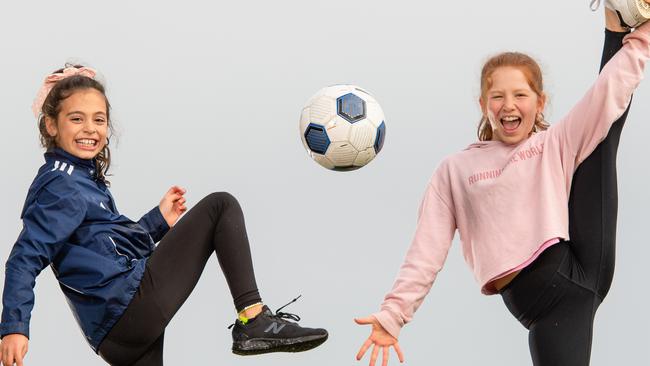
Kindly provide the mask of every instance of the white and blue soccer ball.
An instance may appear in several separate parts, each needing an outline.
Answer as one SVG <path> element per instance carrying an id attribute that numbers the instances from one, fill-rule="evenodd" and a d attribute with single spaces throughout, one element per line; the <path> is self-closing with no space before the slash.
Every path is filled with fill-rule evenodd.
<path id="1" fill-rule="evenodd" d="M 355 170 L 368 164 L 382 149 L 385 137 L 386 130 L 383 111 L 373 96 L 363 89 L 353 85 L 335 85 L 321 89 L 312 97 L 308 101 L 302 110 L 300 121 L 300 133 L 303 144 L 310 156 L 322 166 L 328 169 L 340 171 Z"/>

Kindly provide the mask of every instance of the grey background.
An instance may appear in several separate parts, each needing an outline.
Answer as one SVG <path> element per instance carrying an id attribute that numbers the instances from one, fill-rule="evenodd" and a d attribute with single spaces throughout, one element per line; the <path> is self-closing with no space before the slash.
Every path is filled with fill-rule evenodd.
<path id="1" fill-rule="evenodd" d="M 2 114 L 2 139 L 0 260 L 3 264 L 21 228 L 19 215 L 28 187 L 43 159 L 30 104 L 45 75 L 75 56 L 101 71 L 105 78 L 119 136 L 114 152 L 112 191 L 122 212 L 135 219 L 155 205 L 172 183 L 186 187 L 190 207 L 209 192 L 225 190 L 237 195 L 245 211 L 258 282 L 264 300 L 274 309 L 301 293 L 304 298 L 287 309 L 303 316 L 302 324 L 328 327 L 331 340 L 312 352 L 243 358 L 230 354 L 230 334 L 226 327 L 235 318 L 231 300 L 216 260 L 212 259 L 193 294 L 171 323 L 166 334 L 165 364 L 202 365 L 353 365 L 356 352 L 370 330 L 353 324 L 352 317 L 374 313 L 392 282 L 413 234 L 417 208 L 429 176 L 440 160 L 475 140 L 475 126 L 480 116 L 478 80 L 481 64 L 489 55 L 506 50 L 526 51 L 541 62 L 550 99 L 547 120 L 556 121 L 581 97 L 595 78 L 601 51 L 603 16 L 589 12 L 587 1 L 382 1 L 279 1 L 211 2 L 184 1 L 94 2 L 53 1 L 3 2 L 0 6 L 0 103 Z M 650 202 L 647 141 L 650 89 L 646 83 L 638 89 L 619 152 L 620 201 L 617 270 L 612 291 L 596 317 L 592 365 L 649 364 L 648 266 L 647 209 Z M 530 365 L 526 332 L 508 312 L 498 296 L 482 296 L 455 243 L 445 267 L 414 321 L 405 328 L 400 339 L 408 365 Z M 351 173 L 328 172 L 309 159 L 299 139 L 298 120 L 303 103 L 321 87 L 336 83 L 355 83 L 374 93 L 386 114 L 387 136 L 383 152 L 365 168 Z M 84 341 L 49 268 L 38 277 L 27 365 L 103 365 Z"/>

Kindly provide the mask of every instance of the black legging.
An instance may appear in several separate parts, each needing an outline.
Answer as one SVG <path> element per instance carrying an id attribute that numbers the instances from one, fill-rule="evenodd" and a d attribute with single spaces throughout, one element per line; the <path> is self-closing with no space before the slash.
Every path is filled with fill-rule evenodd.
<path id="1" fill-rule="evenodd" d="M 501 292 L 504 302 L 513 315 L 529 330 L 529 343 L 533 364 L 537 366 L 565 365 L 576 366 L 588 365 L 590 359 L 593 323 L 596 310 L 608 292 L 612 281 L 614 270 L 617 202 L 616 156 L 620 135 L 627 115 L 627 111 L 613 124 L 607 136 L 587 159 L 579 165 L 574 174 L 569 201 L 569 227 L 570 241 L 557 244 L 546 250 L 532 264 L 525 268 Z M 606 31 L 600 70 L 622 46 L 622 40 L 626 33 Z"/>
<path id="2" fill-rule="evenodd" d="M 198 202 L 164 237 L 148 260 L 144 274 L 137 292 L 122 316 L 100 345 L 99 354 L 112 365 L 159 366 L 163 364 L 162 358 L 165 327 L 193 290 L 210 256 L 215 252 L 228 284 L 236 308 L 239 312 L 247 306 L 261 301 L 254 275 L 250 251 L 241 207 L 233 196 L 227 193 L 213 193 Z"/>

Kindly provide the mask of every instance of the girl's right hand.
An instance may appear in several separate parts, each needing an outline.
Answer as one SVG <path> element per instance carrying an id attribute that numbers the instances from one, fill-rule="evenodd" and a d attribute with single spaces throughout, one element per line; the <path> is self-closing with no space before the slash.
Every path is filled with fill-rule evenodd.
<path id="1" fill-rule="evenodd" d="M 398 356 L 400 363 L 404 363 L 404 357 L 398 342 L 398 340 L 386 331 L 375 317 L 371 316 L 364 318 L 355 318 L 354 321 L 360 325 L 372 325 L 372 330 L 370 335 L 361 347 L 356 357 L 357 360 L 361 360 L 365 353 L 371 345 L 374 345 L 371 356 L 369 365 L 374 366 L 380 350 L 382 351 L 382 366 L 386 366 L 388 363 L 390 346 L 393 346 Z"/>
<path id="2" fill-rule="evenodd" d="M 4 336 L 0 342 L 0 360 L 3 366 L 13 366 L 14 362 L 18 366 L 24 366 L 23 360 L 28 350 L 28 338 L 22 334 L 9 334 Z"/>

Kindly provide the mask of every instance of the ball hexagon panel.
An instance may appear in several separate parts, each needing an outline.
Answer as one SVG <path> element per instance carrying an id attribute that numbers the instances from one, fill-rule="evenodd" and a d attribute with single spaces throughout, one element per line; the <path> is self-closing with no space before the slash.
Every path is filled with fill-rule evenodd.
<path id="1" fill-rule="evenodd" d="M 307 145 L 311 151 L 315 152 L 319 154 L 324 155 L 328 149 L 330 141 L 325 130 L 324 126 L 312 123 L 310 123 L 307 127 L 304 135 Z"/>
<path id="2" fill-rule="evenodd" d="M 385 136 L 385 124 L 383 120 L 380 125 L 377 129 L 377 132 L 374 145 L 375 154 L 379 153 L 383 147 Z"/>
<path id="3" fill-rule="evenodd" d="M 334 170 L 335 166 L 326 156 L 312 153 L 312 158 L 318 163 L 322 166 L 328 169 Z"/>
<path id="4" fill-rule="evenodd" d="M 385 117 L 383 112 L 381 108 L 377 102 L 368 100 L 366 104 L 367 117 L 375 127 L 378 127 Z"/>
<path id="5" fill-rule="evenodd" d="M 335 99 L 324 96 L 315 99 L 309 107 L 309 122 L 324 125 L 333 117 L 333 113 L 331 113 L 335 110 L 336 104 Z"/>
<path id="6" fill-rule="evenodd" d="M 359 151 L 363 150 L 369 147 L 372 147 L 375 139 L 375 132 L 377 129 L 366 119 L 352 125 L 349 138 L 350 143 Z"/>
<path id="7" fill-rule="evenodd" d="M 334 116 L 325 126 L 325 130 L 331 142 L 348 141 L 352 125 L 348 122 L 338 116 Z"/>
<path id="8" fill-rule="evenodd" d="M 376 155 L 374 149 L 372 147 L 359 152 L 353 164 L 360 167 L 364 166 L 372 160 Z"/>
<path id="9" fill-rule="evenodd" d="M 358 154 L 358 152 L 349 142 L 345 141 L 346 142 L 335 142 L 331 143 L 330 147 L 325 155 L 336 167 L 345 167 L 352 166 L 354 161 Z"/>
<path id="10" fill-rule="evenodd" d="M 366 114 L 366 102 L 362 99 L 356 95 L 352 93 L 348 93 L 338 98 L 337 99 L 337 114 L 343 118 L 351 123 L 357 122 L 365 118 Z"/>

